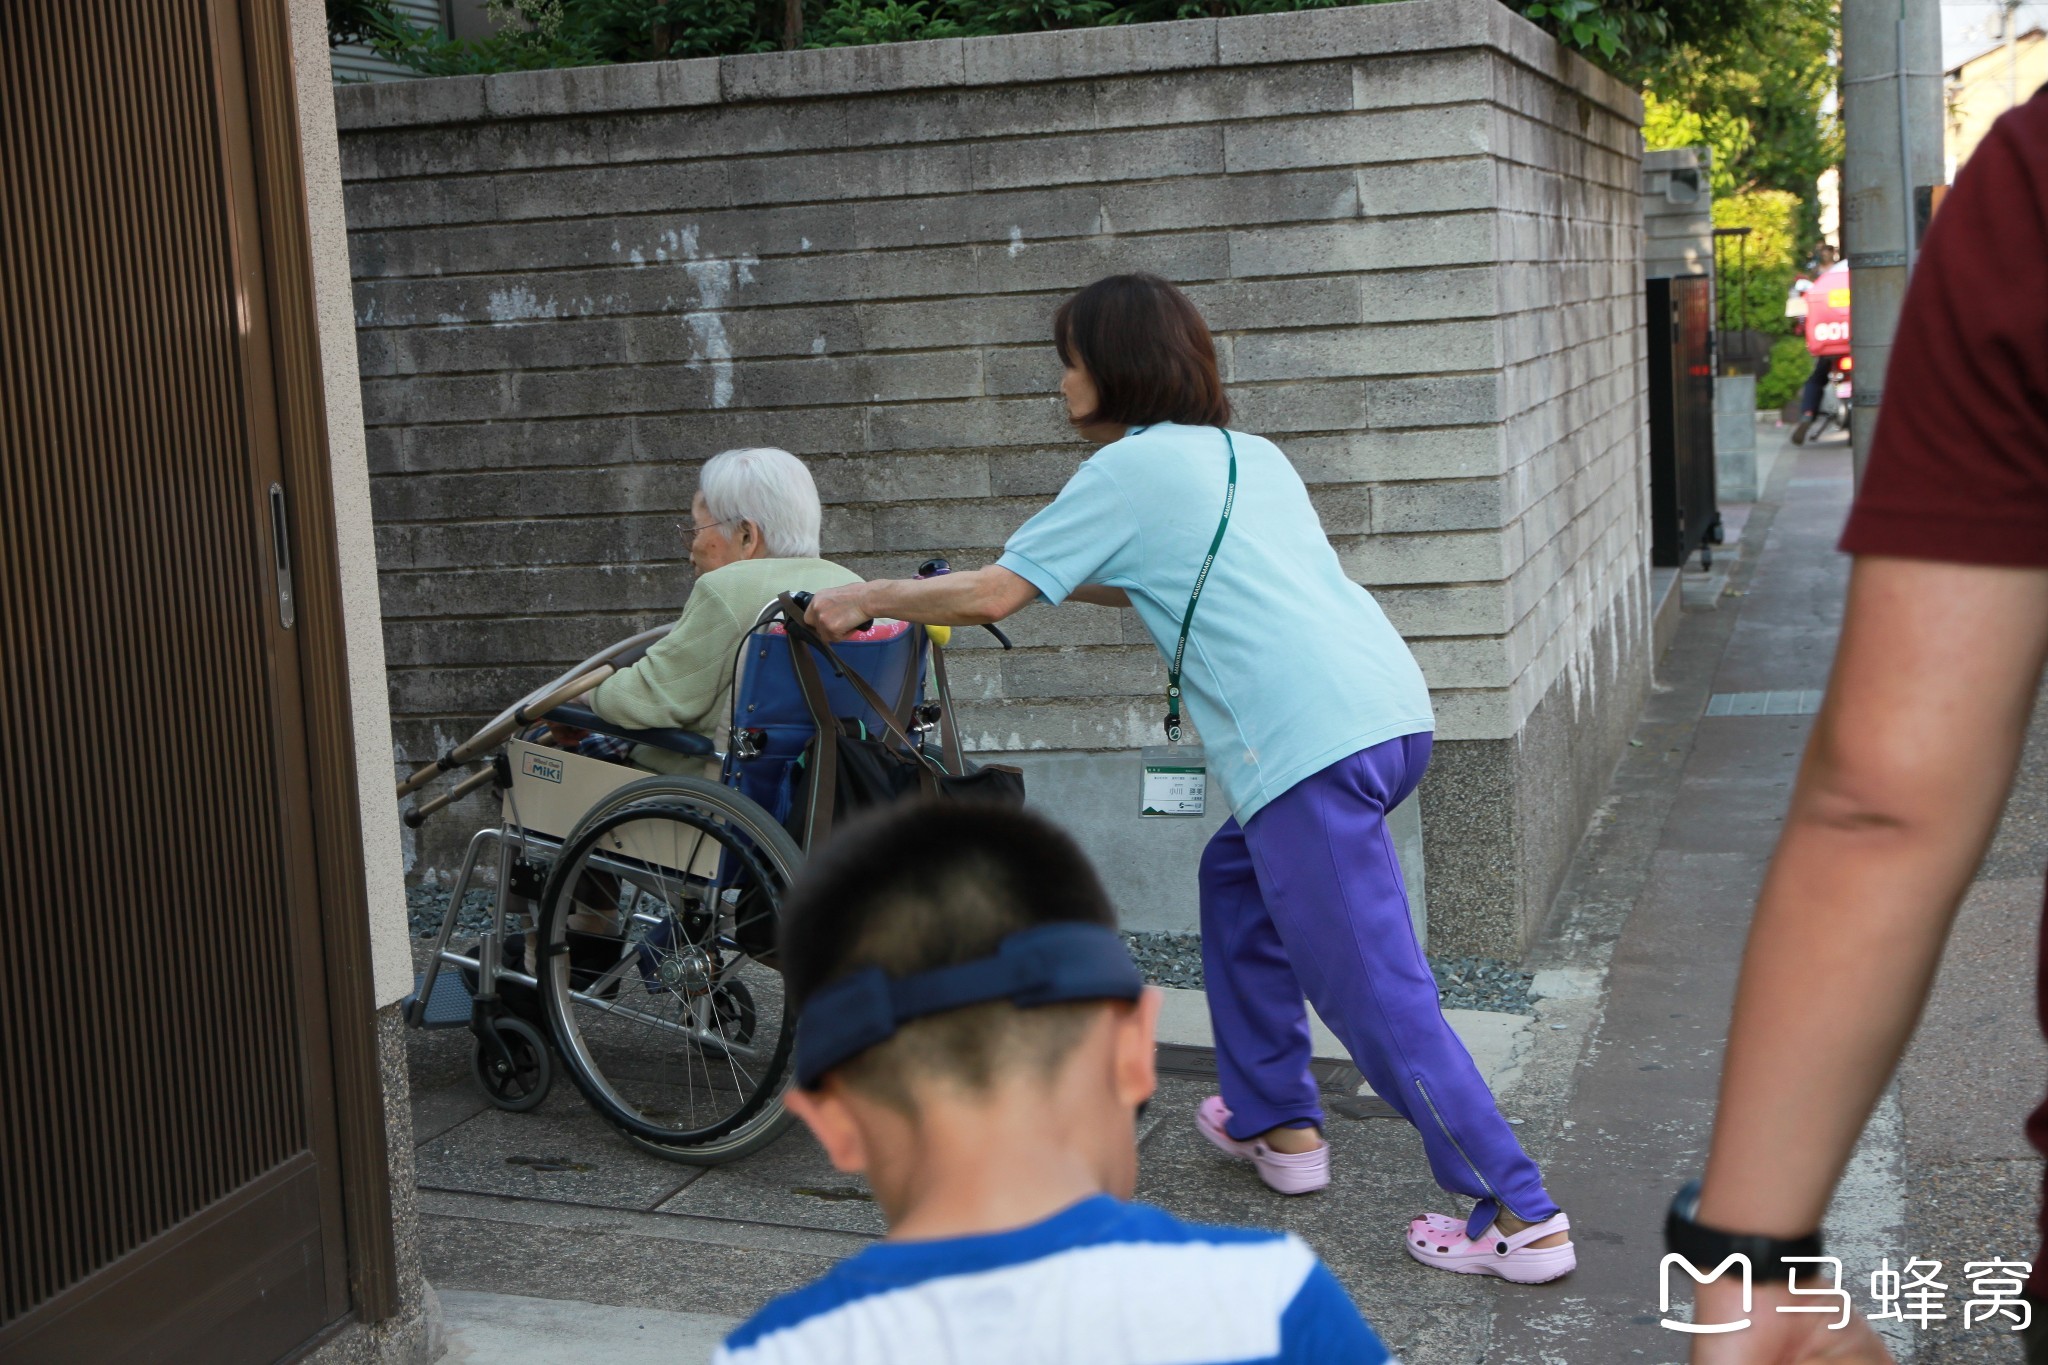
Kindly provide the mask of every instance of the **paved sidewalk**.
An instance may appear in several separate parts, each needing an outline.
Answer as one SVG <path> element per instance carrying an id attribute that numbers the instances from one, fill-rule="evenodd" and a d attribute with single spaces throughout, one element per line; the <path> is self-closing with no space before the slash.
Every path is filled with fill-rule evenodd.
<path id="1" fill-rule="evenodd" d="M 1450 1206 L 1428 1178 L 1418 1139 L 1339 1062 L 1319 1067 L 1332 1106 L 1333 1187 L 1319 1196 L 1283 1201 L 1206 1146 L 1187 1119 L 1213 1082 L 1200 1075 L 1198 1001 L 1182 1000 L 1165 1078 L 1142 1137 L 1141 1195 L 1189 1218 L 1291 1227 L 1315 1246 L 1409 1365 L 1682 1361 L 1686 1342 L 1656 1325 L 1660 1217 L 1671 1190 L 1701 1165 L 1737 960 L 1756 888 L 1777 833 L 1811 715 L 1788 714 L 1826 683 L 1847 567 L 1832 549 L 1850 493 L 1847 448 L 1838 441 L 1781 460 L 1763 503 L 1728 510 L 1731 535 L 1711 574 L 1686 574 L 1686 611 L 1645 716 L 1530 963 L 1538 970 L 1534 1015 L 1457 1021 L 1576 1226 L 1582 1269 L 1561 1283 L 1528 1289 L 1428 1270 L 1407 1259 L 1398 1242 L 1410 1214 Z M 492 1320 L 583 1318 L 591 1332 L 661 1330 L 684 1361 L 707 1320 L 739 1318 L 879 1236 L 882 1220 L 862 1182 L 834 1172 L 801 1131 L 749 1160 L 703 1172 L 635 1152 L 590 1114 L 566 1082 L 532 1115 L 488 1110 L 470 1081 L 466 1032 L 410 1038 L 426 1273 L 484 1331 Z M 1968 908 L 1919 1044 L 1870 1135 L 1829 1231 L 1854 1273 L 1875 1268 L 1876 1259 L 2025 1257 L 2039 1167 L 2015 1133 L 2044 1071 L 2031 1020 L 2031 951 L 2048 826 L 2048 737 L 2038 735 L 2024 785 Z M 2013 1341 L 1980 1328 L 1903 1342 L 1922 1362 L 2019 1359 Z M 503 1302 L 457 1298 L 462 1292 L 515 1296 Z"/>
<path id="2" fill-rule="evenodd" d="M 708 1365 L 719 1342 L 738 1322 L 729 1317 L 445 1289 L 439 1293 L 447 1344 L 443 1365 Z"/>

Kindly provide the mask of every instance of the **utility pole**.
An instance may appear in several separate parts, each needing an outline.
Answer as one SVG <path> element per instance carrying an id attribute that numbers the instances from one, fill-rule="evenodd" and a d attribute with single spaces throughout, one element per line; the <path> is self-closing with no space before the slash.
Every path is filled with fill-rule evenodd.
<path id="1" fill-rule="evenodd" d="M 1940 0 L 1842 0 L 1842 105 L 1845 145 L 1841 200 L 1843 246 L 1851 270 L 1854 409 L 1852 436 L 1856 477 L 1860 482 L 1880 410 L 1889 357 L 1908 278 L 1933 191 L 1944 179 Z"/>

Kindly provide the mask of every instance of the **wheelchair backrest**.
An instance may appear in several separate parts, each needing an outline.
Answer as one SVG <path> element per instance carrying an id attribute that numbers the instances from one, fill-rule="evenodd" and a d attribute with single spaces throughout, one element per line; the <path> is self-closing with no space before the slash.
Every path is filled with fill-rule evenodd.
<path id="1" fill-rule="evenodd" d="M 815 725 L 798 679 L 791 652 L 796 647 L 778 620 L 757 627 L 743 643 L 734 698 L 725 780 L 785 822 L 789 816 L 793 767 L 815 735 Z M 832 646 L 839 659 L 885 700 L 894 701 L 899 719 L 923 700 L 927 634 L 921 627 L 894 621 L 878 621 L 869 629 Z M 834 717 L 858 720 L 871 735 L 885 732 L 882 721 L 822 654 L 812 651 Z"/>

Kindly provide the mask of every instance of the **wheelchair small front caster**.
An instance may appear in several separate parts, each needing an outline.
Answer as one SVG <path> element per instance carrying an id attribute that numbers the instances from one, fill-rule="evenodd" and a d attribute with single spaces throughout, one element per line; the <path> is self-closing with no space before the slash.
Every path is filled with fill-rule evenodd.
<path id="1" fill-rule="evenodd" d="M 532 1110 L 544 1101 L 552 1081 L 552 1062 L 547 1042 L 535 1028 L 522 1019 L 508 1014 L 489 1021 L 503 1050 L 482 1034 L 476 1038 L 472 1056 L 473 1073 L 488 1099 L 495 1107 L 515 1113 Z"/>

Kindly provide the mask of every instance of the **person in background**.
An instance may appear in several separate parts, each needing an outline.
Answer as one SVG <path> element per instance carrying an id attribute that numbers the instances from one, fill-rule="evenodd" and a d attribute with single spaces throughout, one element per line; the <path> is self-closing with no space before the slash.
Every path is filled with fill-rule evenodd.
<path id="1" fill-rule="evenodd" d="M 1434 724 L 1427 682 L 1408 648 L 1372 595 L 1348 576 L 1292 463 L 1272 441 L 1232 429 L 1209 327 L 1193 303 L 1163 278 L 1136 273 L 1100 279 L 1059 306 L 1052 327 L 1070 423 L 1096 450 L 1048 505 L 1013 534 L 995 565 L 920 581 L 874 581 L 818 593 L 808 619 L 834 638 L 873 616 L 951 626 L 999 621 L 1035 601 L 1131 606 L 1169 664 L 1165 734 L 1178 743 L 1183 699 L 1205 741 L 1206 762 L 1233 811 L 1203 851 L 1199 873 L 1203 960 L 1221 1089 L 1192 1115 L 1205 1139 L 1282 1195 L 1307 1195 L 1328 1186 L 1330 1166 L 1304 996 L 1341 1040 L 1375 1092 L 1414 1125 L 1439 1186 L 1475 1199 L 1465 1214 L 1422 1213 L 1401 1230 L 1405 1254 L 1440 1270 L 1539 1284 L 1576 1267 L 1568 1223 L 1441 1009 L 1436 983 L 1415 935 L 1387 815 L 1415 791 L 1429 762 Z"/>
<path id="2" fill-rule="evenodd" d="M 1699 1288 L 1694 1321 L 1711 1325 L 1751 1318 L 1751 1328 L 1694 1339 L 1698 1365 L 1782 1365 L 1807 1360 L 1886 1360 L 1867 1326 L 1830 1331 L 1831 1316 L 1776 1311 L 1792 1303 L 1781 1256 L 1819 1253 L 1819 1226 L 1836 1184 L 1926 1002 L 1954 915 L 1991 839 L 2020 758 L 2048 652 L 2048 96 L 2040 95 L 2000 119 L 1964 168 L 1927 234 L 1901 317 L 1875 439 L 1841 546 L 1855 556 L 1837 659 L 1758 904 L 1746 949 L 1703 1188 L 1673 1204 L 1668 1240 L 1704 1273 L 1732 1246 L 1749 1254 L 1758 1280 L 1753 1310 L 1745 1314 L 1731 1274 Z M 2048 1325 L 2037 1310 L 2026 1339 L 2029 1361 L 2048 1362 Z M 2034 1144 L 2048 1153 L 2048 1104 L 2027 1125 Z M 2030 1297 L 2041 1299 L 2048 1267 L 2036 1255 Z M 1800 1267 L 1800 1286 L 1817 1283 L 1811 1265 Z M 1984 1246 L 1985 1259 L 2019 1250 Z"/>
<path id="3" fill-rule="evenodd" d="M 1378 1365 L 1389 1357 L 1329 1270 L 1294 1235 L 1194 1225 L 1130 1200 L 1137 1181 L 1136 1116 L 1154 1089 L 1154 1030 L 1161 998 L 1132 964 L 1100 880 L 1072 839 L 1037 815 L 989 804 L 931 802 L 888 807 L 842 829 L 803 869 L 784 908 L 779 949 L 799 1027 L 790 1108 L 809 1126 L 838 1170 L 865 1174 L 890 1226 L 889 1236 L 765 1308 L 727 1338 L 716 1365 L 1051 1365 L 1205 1365 Z"/>
<path id="4" fill-rule="evenodd" d="M 1825 385 L 1841 363 L 1838 356 L 1815 356 L 1813 368 L 1801 388 L 1800 420 L 1793 437 L 1795 444 L 1803 443 L 1805 435 L 1819 413 Z M 1806 296 L 1815 281 L 1835 264 L 1840 256 L 1832 244 L 1823 242 L 1818 249 L 1810 278 L 1797 280 L 1793 286 L 1801 320 L 1799 331 L 1803 335 L 1805 330 Z"/>

